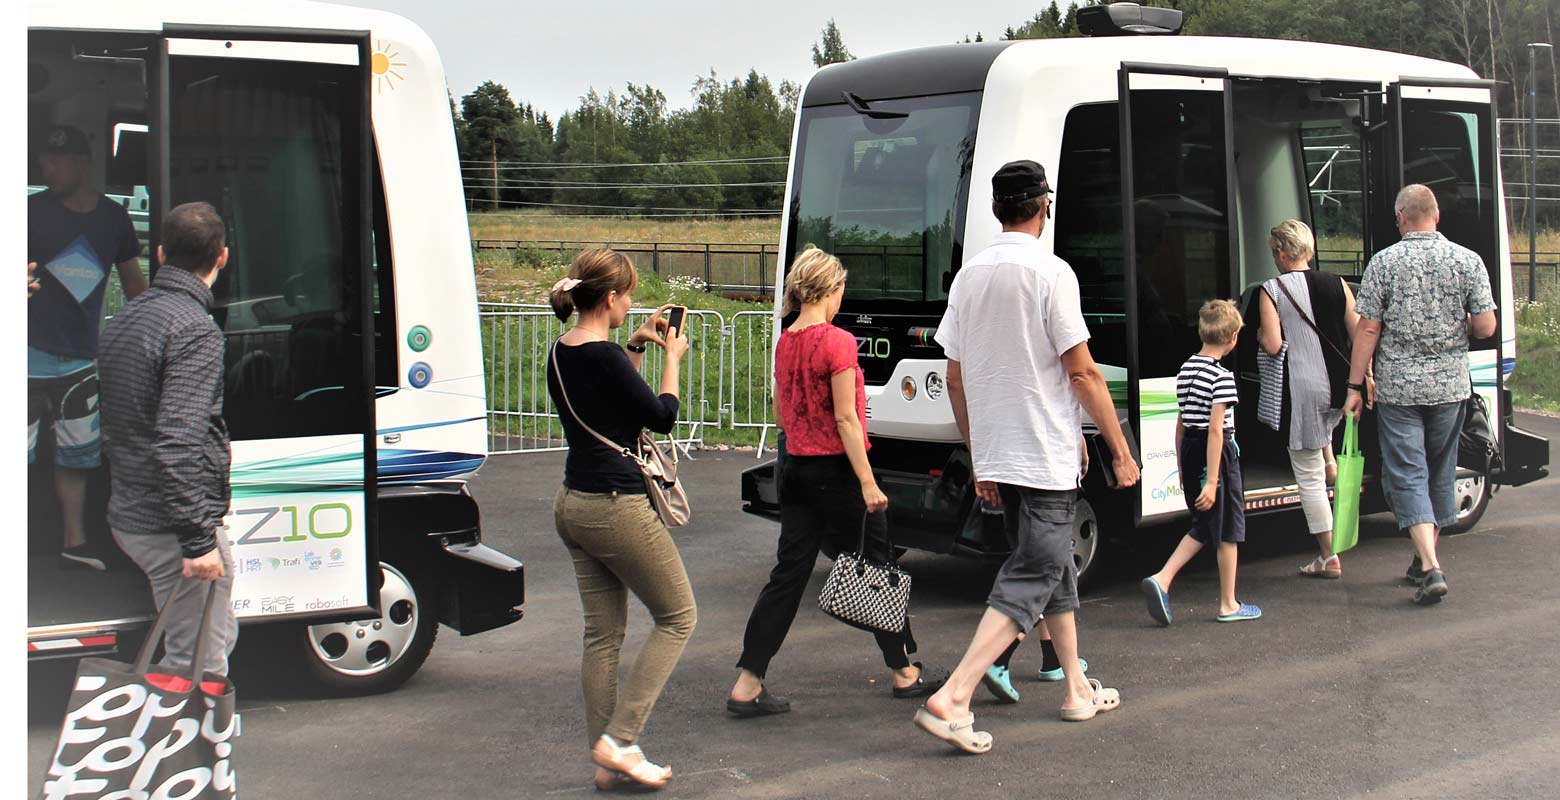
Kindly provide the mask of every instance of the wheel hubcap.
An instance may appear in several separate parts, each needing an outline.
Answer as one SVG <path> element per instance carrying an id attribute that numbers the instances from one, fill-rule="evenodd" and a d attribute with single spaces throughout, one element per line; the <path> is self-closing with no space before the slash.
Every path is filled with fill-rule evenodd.
<path id="1" fill-rule="evenodd" d="M 380 593 L 381 616 L 375 619 L 308 626 L 307 633 L 312 650 L 319 661 L 338 673 L 358 677 L 373 675 L 388 669 L 403 656 L 415 635 L 420 613 L 418 599 L 409 580 L 392 566 L 381 564 L 384 580 Z"/>
<path id="2" fill-rule="evenodd" d="M 1099 543 L 1099 528 L 1097 519 L 1091 505 L 1086 501 L 1080 499 L 1076 504 L 1073 525 L 1073 558 L 1078 576 L 1082 576 L 1090 567 L 1097 551 Z"/>
<path id="3" fill-rule="evenodd" d="M 1471 516 L 1481 500 L 1485 489 L 1486 477 L 1478 476 L 1457 479 L 1455 486 L 1455 495 L 1457 506 L 1457 520 L 1460 522 Z"/>

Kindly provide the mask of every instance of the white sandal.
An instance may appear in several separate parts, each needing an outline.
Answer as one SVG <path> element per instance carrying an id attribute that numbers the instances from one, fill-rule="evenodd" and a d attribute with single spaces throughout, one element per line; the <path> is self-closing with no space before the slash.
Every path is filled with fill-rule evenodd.
<path id="1" fill-rule="evenodd" d="M 1313 561 L 1297 571 L 1301 576 L 1330 579 L 1341 579 L 1341 561 L 1336 554 L 1325 559 L 1320 556 L 1315 557 Z"/>
<path id="2" fill-rule="evenodd" d="M 672 772 L 669 767 L 653 764 L 645 758 L 641 749 L 637 745 L 619 746 L 610 736 L 603 734 L 598 741 L 598 745 L 604 744 L 611 756 L 604 755 L 594 747 L 591 752 L 592 762 L 603 769 L 620 773 L 645 786 L 656 788 L 664 787 L 672 777 Z M 630 765 L 625 761 L 625 756 L 638 756 L 640 760 Z"/>
<path id="3" fill-rule="evenodd" d="M 1116 689 L 1103 687 L 1099 680 L 1091 678 L 1087 680 L 1092 690 L 1092 698 L 1089 704 L 1072 708 L 1063 707 L 1060 712 L 1062 719 L 1066 721 L 1087 721 L 1093 718 L 1098 714 L 1114 710 L 1121 705 L 1120 692 Z"/>
<path id="4" fill-rule="evenodd" d="M 983 754 L 991 749 L 993 740 L 990 732 L 973 730 L 974 714 L 968 714 L 959 720 L 944 720 L 923 707 L 917 711 L 914 717 L 915 724 L 928 733 L 966 752 L 973 754 Z"/>

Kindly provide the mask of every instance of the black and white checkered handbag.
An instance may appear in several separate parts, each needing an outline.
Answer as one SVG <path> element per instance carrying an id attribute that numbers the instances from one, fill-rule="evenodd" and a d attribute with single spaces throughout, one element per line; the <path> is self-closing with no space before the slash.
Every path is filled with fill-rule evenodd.
<path id="1" fill-rule="evenodd" d="M 865 557 L 866 521 L 864 517 L 858 550 L 853 553 L 843 552 L 838 555 L 819 597 L 819 605 L 823 612 L 849 625 L 873 632 L 898 633 L 905 629 L 912 576 L 900 569 L 893 557 L 892 541 L 887 542 L 888 561 L 882 564 Z"/>

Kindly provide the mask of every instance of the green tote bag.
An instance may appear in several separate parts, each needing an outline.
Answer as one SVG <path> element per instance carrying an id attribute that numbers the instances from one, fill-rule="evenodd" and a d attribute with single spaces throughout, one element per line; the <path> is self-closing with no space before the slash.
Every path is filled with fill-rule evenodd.
<path id="1" fill-rule="evenodd" d="M 1346 414 L 1343 449 L 1337 458 L 1337 477 L 1335 485 L 1333 542 L 1333 551 L 1336 555 L 1352 548 L 1358 543 L 1359 508 L 1363 479 L 1364 459 L 1359 450 L 1357 429 L 1355 416 Z"/>

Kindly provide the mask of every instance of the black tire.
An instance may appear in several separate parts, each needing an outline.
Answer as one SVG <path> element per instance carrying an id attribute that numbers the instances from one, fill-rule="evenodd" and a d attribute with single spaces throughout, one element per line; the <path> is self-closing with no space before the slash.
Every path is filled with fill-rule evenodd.
<path id="1" fill-rule="evenodd" d="M 1456 496 L 1458 504 L 1457 521 L 1441 531 L 1446 535 L 1458 535 L 1472 530 L 1482 518 L 1490 503 L 1492 487 L 1486 476 L 1481 474 L 1468 478 L 1458 478 Z"/>
<path id="2" fill-rule="evenodd" d="M 1091 503 L 1085 497 L 1079 497 L 1075 506 L 1073 526 L 1073 557 L 1077 573 L 1077 579 L 1080 592 L 1093 584 L 1103 572 L 1102 567 L 1107 548 L 1100 520 Z"/>
<path id="3" fill-rule="evenodd" d="M 345 623 L 297 626 L 289 632 L 289 638 L 307 679 L 327 695 L 358 696 L 388 692 L 401 686 L 419 670 L 430 654 L 438 634 L 437 607 L 430 581 L 411 578 L 394 566 L 381 562 L 385 580 L 381 590 L 381 616 L 376 619 Z"/>

